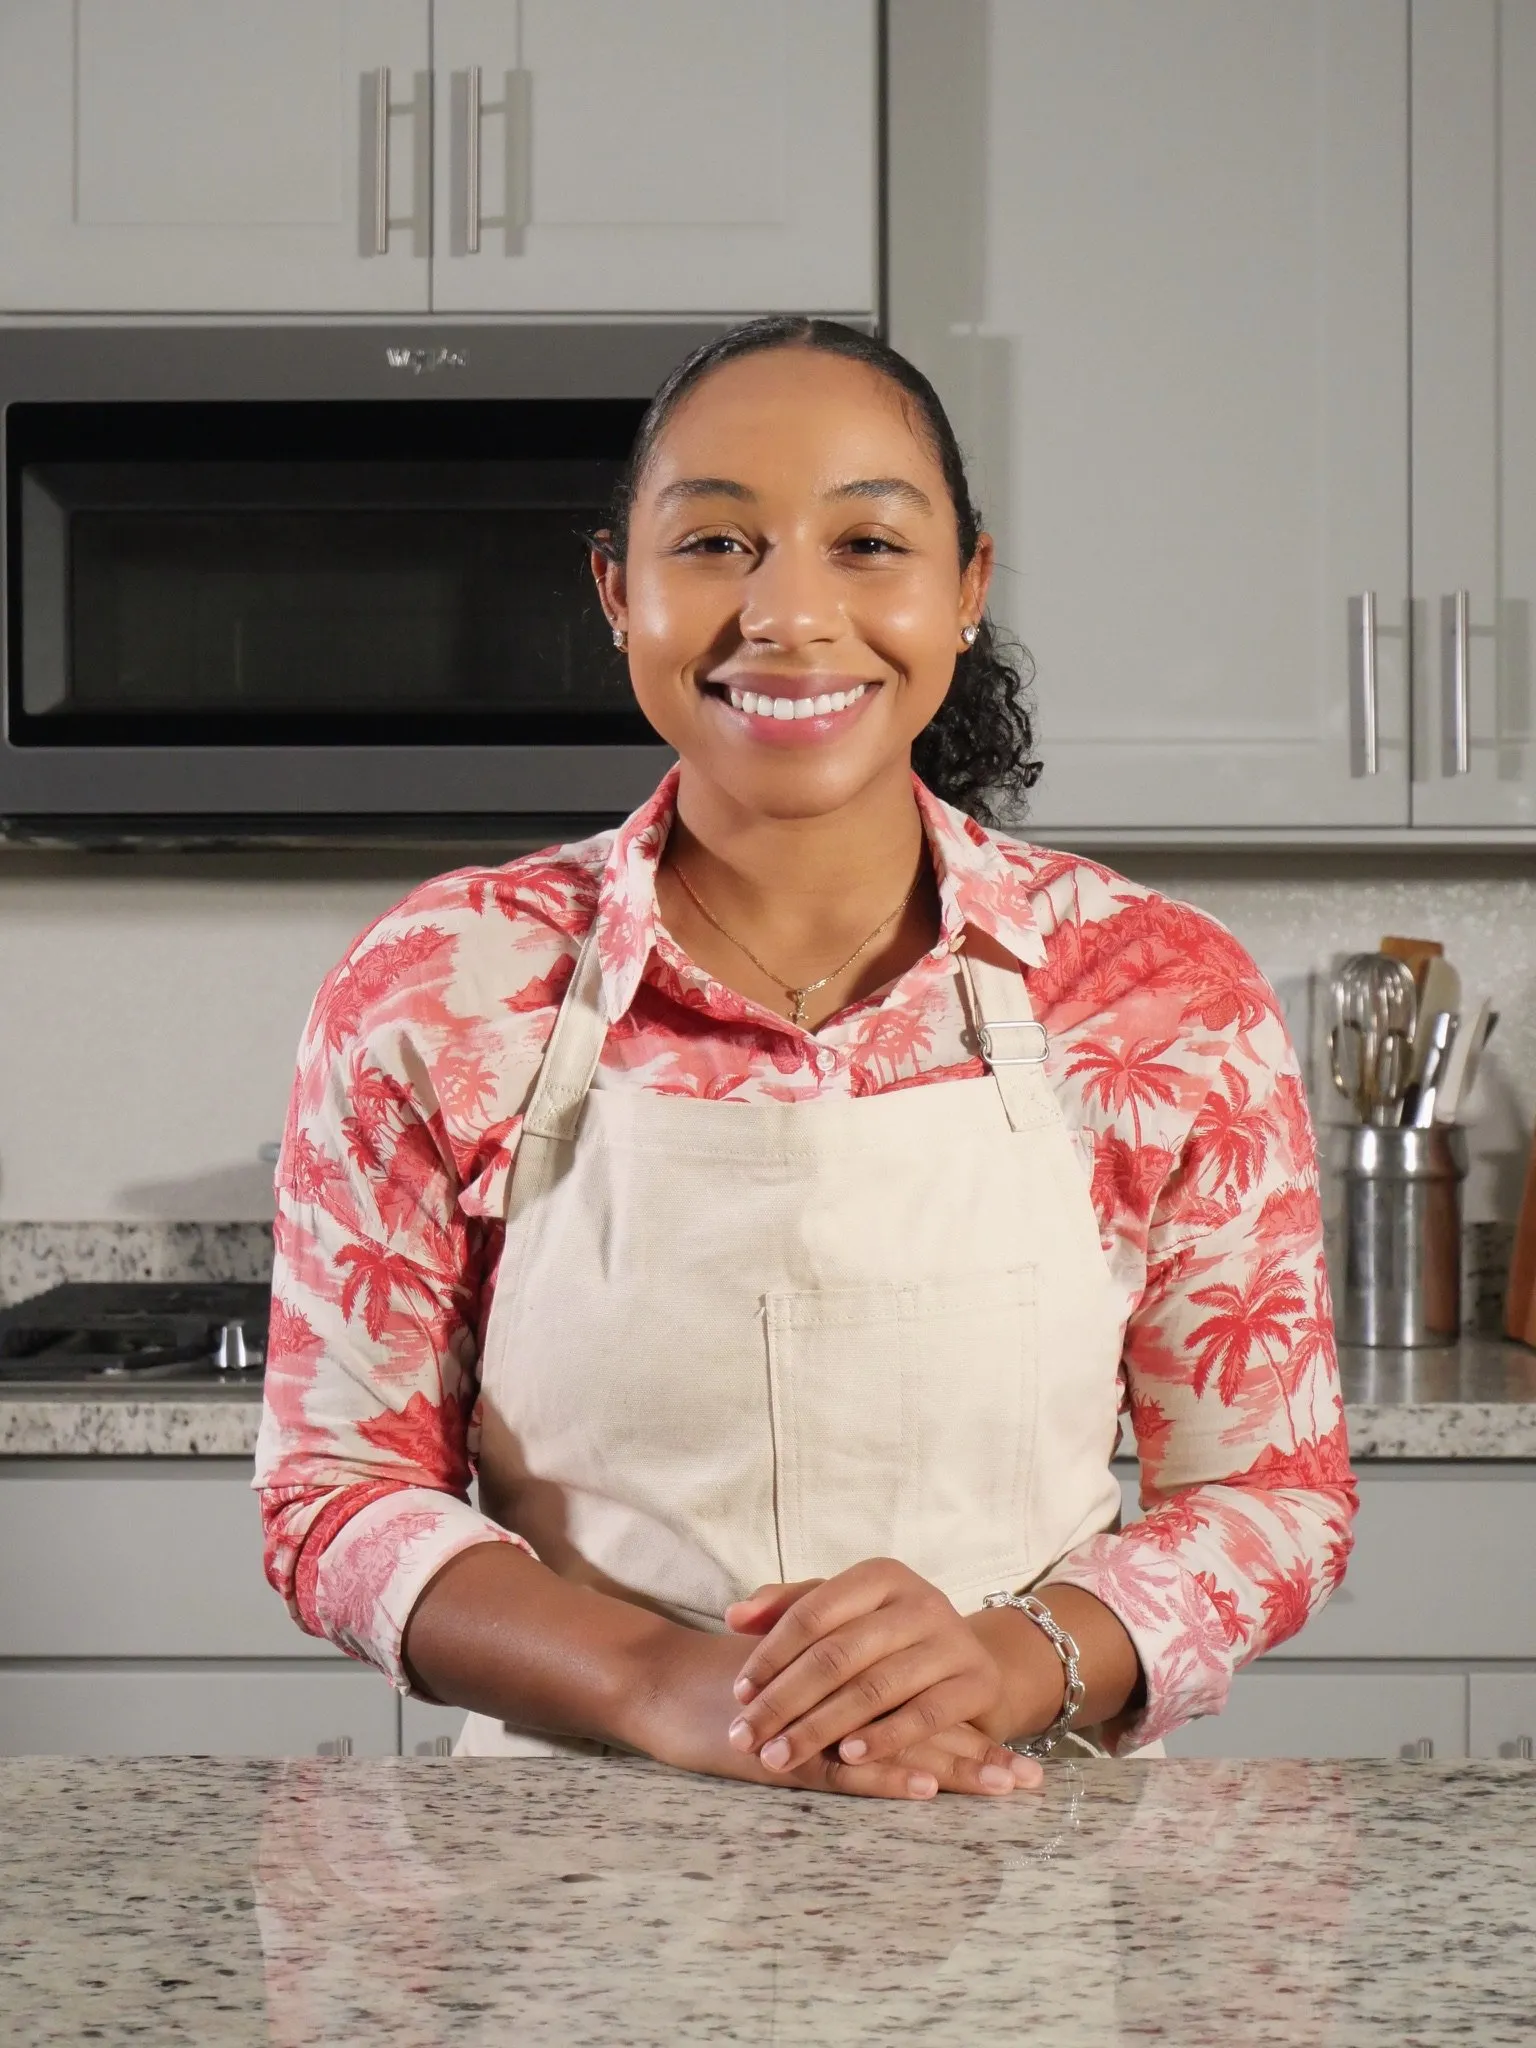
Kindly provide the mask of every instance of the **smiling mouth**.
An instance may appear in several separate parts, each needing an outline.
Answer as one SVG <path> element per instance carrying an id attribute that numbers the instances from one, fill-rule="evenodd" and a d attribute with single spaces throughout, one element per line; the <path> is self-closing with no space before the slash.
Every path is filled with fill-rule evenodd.
<path id="1" fill-rule="evenodd" d="M 724 685 L 710 685 L 711 691 L 735 711 L 751 719 L 780 724 L 830 717 L 854 708 L 877 686 L 868 682 L 861 682 L 849 688 L 818 694 L 777 695 Z"/>

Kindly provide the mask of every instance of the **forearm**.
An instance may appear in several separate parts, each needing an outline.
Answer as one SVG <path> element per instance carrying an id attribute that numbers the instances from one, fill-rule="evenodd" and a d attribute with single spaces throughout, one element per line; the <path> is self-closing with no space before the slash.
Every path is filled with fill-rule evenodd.
<path id="1" fill-rule="evenodd" d="M 448 1702 L 521 1726 L 646 1748 L 647 1712 L 670 1637 L 684 1638 L 689 1632 L 644 1608 L 569 1582 L 510 1544 L 484 1543 L 459 1554 L 426 1586 L 405 1627 L 403 1650 L 406 1674 L 416 1689 Z"/>
<path id="2" fill-rule="evenodd" d="M 1112 1738 L 1119 1719 L 1135 1709 L 1144 1695 L 1144 1679 L 1135 1646 L 1119 1618 L 1094 1595 L 1069 1584 L 1045 1584 L 1034 1592 L 1077 1645 L 1085 1696 L 1075 1722 L 1084 1727 L 1106 1724 Z M 994 1655 L 1005 1677 L 1005 1698 L 995 1723 L 988 1721 L 988 1732 L 1010 1742 L 1039 1734 L 1058 1716 L 1065 1696 L 1065 1670 L 1053 1644 L 1032 1618 L 1016 1609 L 997 1606 L 970 1617 L 971 1625 Z"/>

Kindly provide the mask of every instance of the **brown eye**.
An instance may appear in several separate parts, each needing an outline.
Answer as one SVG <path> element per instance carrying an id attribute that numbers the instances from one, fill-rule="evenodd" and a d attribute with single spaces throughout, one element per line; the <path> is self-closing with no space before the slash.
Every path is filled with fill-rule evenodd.
<path id="1" fill-rule="evenodd" d="M 749 552 L 737 536 L 726 533 L 692 534 L 676 545 L 673 553 L 695 555 L 726 555 L 732 552 L 743 553 Z"/>

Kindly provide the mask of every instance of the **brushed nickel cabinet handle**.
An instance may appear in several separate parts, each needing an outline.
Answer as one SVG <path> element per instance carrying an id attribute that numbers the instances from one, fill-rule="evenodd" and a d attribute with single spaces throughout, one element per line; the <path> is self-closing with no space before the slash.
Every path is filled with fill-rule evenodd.
<path id="1" fill-rule="evenodd" d="M 1470 636 L 1470 592 L 1461 589 L 1443 601 L 1442 618 L 1445 647 L 1444 667 L 1447 680 L 1445 741 L 1446 773 L 1451 776 L 1464 776 L 1471 772 Z"/>
<path id="2" fill-rule="evenodd" d="M 1351 633 L 1350 666 L 1352 696 L 1351 773 L 1356 776 L 1373 777 L 1379 773 L 1379 706 L 1377 660 L 1377 604 L 1375 591 L 1367 591 L 1349 601 Z"/>
<path id="3" fill-rule="evenodd" d="M 465 123 L 465 253 L 478 254 L 481 246 L 481 179 L 482 111 L 481 67 L 472 64 L 466 74 Z"/>
<path id="4" fill-rule="evenodd" d="M 501 100 L 484 100 L 482 67 L 473 64 L 462 75 L 462 99 L 455 84 L 456 103 L 462 106 L 463 136 L 463 254 L 480 254 L 484 228 L 500 228 L 504 233 L 506 255 L 521 255 L 530 212 L 532 77 L 527 71 L 507 71 Z M 502 117 L 504 133 L 504 175 L 501 213 L 487 215 L 483 209 L 483 128 L 486 115 Z"/>
<path id="5" fill-rule="evenodd" d="M 389 67 L 378 67 L 373 74 L 372 115 L 372 163 L 371 250 L 374 255 L 386 255 L 389 248 L 389 195 L 391 74 Z"/>

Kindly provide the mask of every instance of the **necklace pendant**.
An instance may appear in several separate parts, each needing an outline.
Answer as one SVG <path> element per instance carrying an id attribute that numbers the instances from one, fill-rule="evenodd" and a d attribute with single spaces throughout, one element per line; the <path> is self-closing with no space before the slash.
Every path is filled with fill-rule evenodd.
<path id="1" fill-rule="evenodd" d="M 785 993 L 790 997 L 793 1006 L 790 1021 L 795 1025 L 803 1028 L 805 1023 L 805 999 L 810 990 L 789 988 Z"/>

